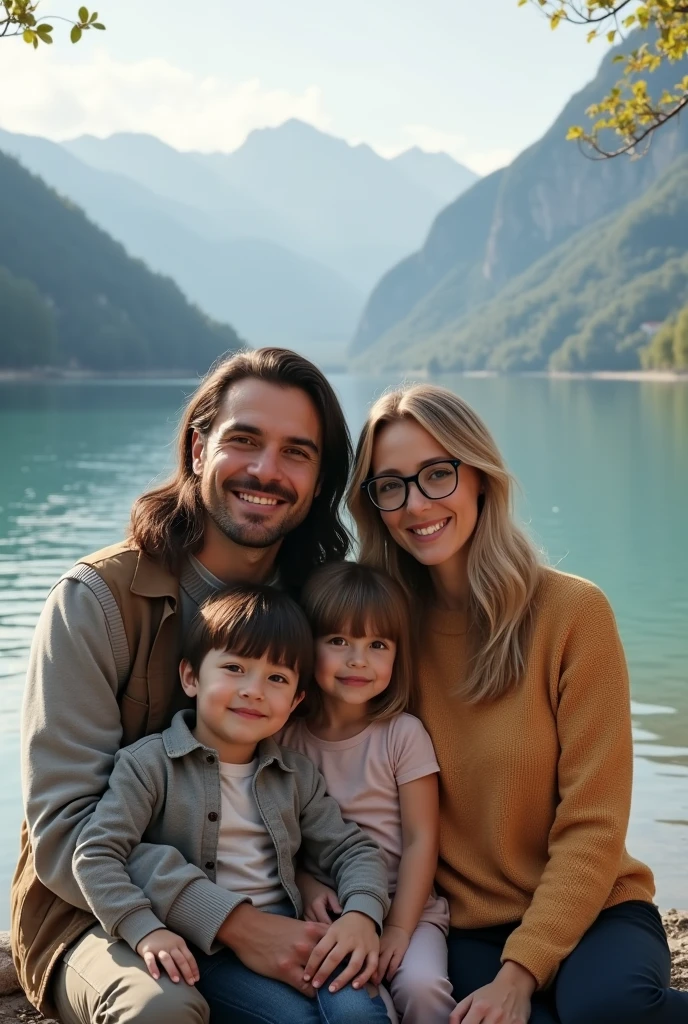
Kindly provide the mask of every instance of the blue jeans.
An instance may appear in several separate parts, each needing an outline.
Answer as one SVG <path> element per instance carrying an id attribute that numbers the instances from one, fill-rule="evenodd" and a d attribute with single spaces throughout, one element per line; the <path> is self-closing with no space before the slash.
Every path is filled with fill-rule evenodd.
<path id="1" fill-rule="evenodd" d="M 371 998 L 365 989 L 358 990 L 349 985 L 336 993 L 330 993 L 325 986 L 318 991 L 315 999 L 308 998 L 285 983 L 257 974 L 245 966 L 231 950 L 225 949 L 213 955 L 196 953 L 201 978 L 196 986 L 210 1006 L 210 1024 L 390 1024 L 382 998 Z"/>
<path id="2" fill-rule="evenodd" d="M 688 994 L 670 988 L 670 954 L 660 915 L 652 904 L 630 901 L 603 911 L 569 956 L 564 960 L 551 988 L 546 993 L 537 993 L 533 1000 L 531 1024 L 685 1024 L 688 1020 Z M 448 937 L 449 973 L 457 1002 L 493 980 L 500 969 L 500 956 L 507 938 L 517 925 L 513 924 L 473 930 L 451 929 Z"/>

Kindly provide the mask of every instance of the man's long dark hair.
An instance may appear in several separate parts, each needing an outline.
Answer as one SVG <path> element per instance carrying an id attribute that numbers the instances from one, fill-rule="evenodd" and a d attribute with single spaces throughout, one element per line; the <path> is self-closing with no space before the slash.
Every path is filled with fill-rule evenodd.
<path id="1" fill-rule="evenodd" d="M 305 520 L 283 539 L 276 562 L 283 585 L 296 592 L 312 570 L 327 561 L 344 559 L 349 549 L 350 536 L 341 519 L 340 508 L 349 475 L 352 458 L 351 439 L 341 407 L 331 386 L 320 370 L 308 360 L 292 351 L 276 348 L 240 352 L 216 364 L 205 377 L 186 408 L 179 429 L 177 447 L 178 459 L 176 472 L 168 482 L 144 494 L 135 501 L 131 516 L 131 536 L 138 547 L 177 574 L 185 555 L 198 552 L 203 545 L 204 509 L 200 491 L 200 478 L 193 472 L 191 447 L 193 431 L 207 435 L 228 389 L 241 380 L 252 378 L 282 387 L 298 388 L 308 395 L 317 410 L 322 430 L 320 489 Z"/>

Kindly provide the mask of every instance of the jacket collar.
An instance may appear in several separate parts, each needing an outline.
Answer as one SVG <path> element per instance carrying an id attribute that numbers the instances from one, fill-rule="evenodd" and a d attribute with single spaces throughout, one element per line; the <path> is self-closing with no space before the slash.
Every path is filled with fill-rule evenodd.
<path id="1" fill-rule="evenodd" d="M 158 598 L 167 597 L 176 602 L 179 591 L 179 583 L 176 577 L 161 564 L 142 551 L 139 551 L 135 573 L 129 590 L 134 594 L 148 598 Z"/>
<path id="2" fill-rule="evenodd" d="M 197 749 L 206 750 L 217 755 L 217 751 L 207 747 L 195 738 L 191 731 L 195 724 L 195 709 L 183 709 L 175 714 L 170 725 L 162 734 L 163 743 L 167 754 L 172 760 L 186 756 Z M 283 771 L 293 774 L 294 770 L 285 763 L 281 749 L 274 739 L 270 737 L 259 742 L 257 750 L 258 765 L 256 775 L 272 762 L 276 762 Z"/>

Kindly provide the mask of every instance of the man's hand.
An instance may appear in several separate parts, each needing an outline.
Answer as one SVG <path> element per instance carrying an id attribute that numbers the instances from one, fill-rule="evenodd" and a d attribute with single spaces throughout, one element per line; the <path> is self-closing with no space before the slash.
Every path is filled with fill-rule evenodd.
<path id="1" fill-rule="evenodd" d="M 373 978 L 374 983 L 379 986 L 383 980 L 391 981 L 402 962 L 410 942 L 410 935 L 399 926 L 385 926 L 380 941 L 380 950 L 378 967 Z"/>
<path id="2" fill-rule="evenodd" d="M 371 978 L 378 966 L 379 940 L 374 922 L 364 914 L 354 911 L 344 914 L 340 919 L 331 925 L 324 936 L 312 951 L 303 976 L 305 981 L 311 981 L 315 990 L 323 985 L 343 960 L 349 956 L 349 964 L 329 987 L 329 991 L 334 993 L 353 980 L 353 988 L 360 988 Z"/>
<path id="3" fill-rule="evenodd" d="M 248 903 L 242 903 L 230 914 L 217 933 L 217 939 L 233 950 L 243 964 L 258 974 L 284 982 L 306 995 L 314 996 L 312 985 L 304 980 L 304 969 L 315 946 L 328 929 L 322 924 L 301 921 L 260 911 Z"/>
<path id="4" fill-rule="evenodd" d="M 536 986 L 535 978 L 524 968 L 515 962 L 506 961 L 494 981 L 473 993 L 456 1006 L 449 1019 L 451 1024 L 528 1024 L 531 1014 L 531 998 Z"/>
<path id="5" fill-rule="evenodd" d="M 299 871 L 296 875 L 296 880 L 304 905 L 304 916 L 306 920 L 322 923 L 330 927 L 333 917 L 342 913 L 342 908 L 334 890 L 319 881 L 307 872 Z"/>
<path id="6" fill-rule="evenodd" d="M 146 936 L 136 945 L 136 951 L 144 960 L 151 976 L 157 981 L 160 977 L 160 970 L 158 966 L 158 960 L 173 982 L 178 983 L 181 975 L 189 985 L 194 985 L 199 979 L 199 970 L 195 959 L 184 940 L 178 935 L 166 929 L 157 929 Z"/>

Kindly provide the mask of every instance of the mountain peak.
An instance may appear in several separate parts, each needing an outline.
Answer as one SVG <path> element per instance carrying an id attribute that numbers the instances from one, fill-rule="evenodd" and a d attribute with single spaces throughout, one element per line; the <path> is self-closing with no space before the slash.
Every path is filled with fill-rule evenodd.
<path id="1" fill-rule="evenodd" d="M 141 132 L 115 132 L 108 136 L 102 137 L 91 134 L 84 134 L 65 141 L 64 145 L 101 146 L 119 147 L 124 146 L 136 146 L 140 152 L 145 148 L 149 150 L 161 152 L 175 150 L 172 146 L 152 134 Z"/>

